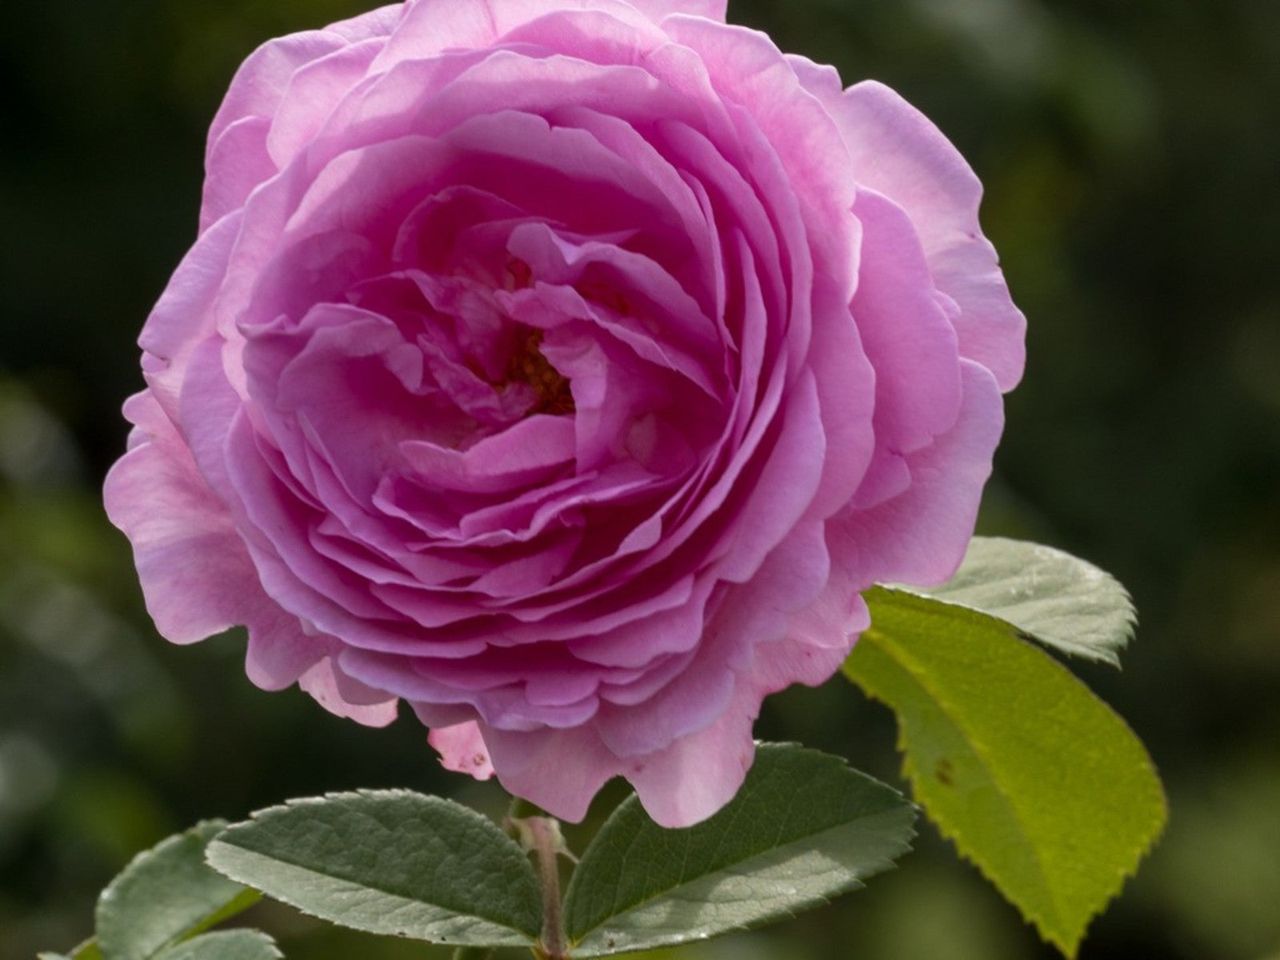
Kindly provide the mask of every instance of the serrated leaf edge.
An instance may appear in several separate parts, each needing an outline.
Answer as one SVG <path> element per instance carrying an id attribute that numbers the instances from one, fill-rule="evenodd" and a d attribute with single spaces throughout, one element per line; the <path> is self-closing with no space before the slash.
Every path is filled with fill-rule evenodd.
<path id="1" fill-rule="evenodd" d="M 152 846 L 135 854 L 99 894 L 94 910 L 95 930 L 102 927 L 102 913 L 105 904 L 121 883 L 144 864 L 183 842 L 188 837 L 195 836 L 199 831 L 209 828 L 218 830 L 205 841 L 205 850 L 228 825 L 227 821 L 221 818 L 212 818 L 199 821 L 186 829 L 168 836 Z M 196 923 L 171 937 L 142 960 L 148 960 L 159 955 L 169 948 L 186 940 L 246 909 L 253 901 L 234 910 L 228 909 L 243 897 L 247 891 L 242 891 L 237 897 L 212 914 L 207 915 Z M 68 960 L 76 960 L 80 953 L 96 942 L 99 951 L 106 960 L 115 960 L 114 954 L 103 947 L 100 934 L 75 948 Z"/>
<path id="2" fill-rule="evenodd" d="M 1044 941 L 1058 948 L 1071 960 L 1075 958 L 1089 926 L 1119 894 L 1128 880 L 1136 875 L 1137 868 L 1150 852 L 1163 832 L 1168 816 L 1167 798 L 1153 762 L 1144 747 L 1144 764 L 1156 786 L 1161 816 L 1154 830 L 1138 845 L 1132 867 L 1118 871 L 1114 884 L 1099 900 L 1079 925 L 1079 934 L 1072 940 L 1062 939 L 1047 927 L 1043 918 L 1014 899 L 978 855 L 976 850 L 948 823 L 941 819 L 925 800 L 918 786 L 924 781 L 912 762 L 904 723 L 898 720 L 897 748 L 903 757 L 902 770 L 927 817 L 945 838 L 952 842 L 958 852 L 1030 922 Z M 965 734 L 993 784 L 998 781 L 991 774 L 991 765 L 987 755 L 991 748 L 955 719 L 955 707 L 912 672 L 907 671 L 912 680 L 929 694 L 952 723 Z M 1044 656 L 1046 661 L 1080 686 L 1083 692 L 1110 713 L 1141 744 L 1126 721 L 1053 657 Z M 1028 839 L 1027 845 L 1031 850 L 1055 908 L 1060 909 L 1034 846 Z M 999 794 L 1003 803 L 1010 808 L 1019 833 L 1028 838 L 1015 806 L 1001 788 Z M 897 715 L 897 710 L 847 673 L 870 698 L 882 703 Z M 863 632 L 860 643 L 884 635 L 873 626 Z M 1014 627 L 1014 639 L 1026 643 L 1021 631 Z M 979 610 L 974 612 L 992 619 L 1002 619 Z M 968 610 L 972 609 L 960 604 L 948 604 Z M 935 600 L 926 596 L 919 599 Z"/>
<path id="3" fill-rule="evenodd" d="M 903 803 L 902 812 L 912 814 L 906 826 L 907 830 L 896 850 L 882 860 L 870 861 L 866 874 L 828 896 L 818 896 L 781 915 L 794 918 L 798 914 L 830 902 L 832 898 L 865 888 L 865 880 L 897 868 L 897 860 L 913 850 L 911 843 L 919 834 L 914 825 L 920 810 L 903 792 L 852 767 L 845 758 L 792 743 L 758 743 L 756 747 L 793 748 L 799 752 L 840 760 L 845 771 L 891 794 Z M 577 954 L 586 960 L 596 957 L 620 955 L 708 940 L 732 933 L 750 930 L 776 922 L 777 916 L 745 924 L 736 924 L 711 934 L 692 934 L 676 939 L 666 939 L 655 943 L 628 947 L 624 950 Z M 607 917 L 570 941 L 574 952 L 610 920 L 623 917 L 643 907 L 670 897 L 671 889 L 642 899 Z M 773 847 L 754 855 L 752 859 L 774 851 L 785 849 L 841 829 L 849 823 L 826 828 L 778 847 Z M 623 814 L 625 808 L 640 806 L 639 798 L 634 793 L 617 806 L 608 821 Z M 574 873 L 565 897 L 566 917 L 578 874 Z M 597 838 L 593 838 L 579 862 L 586 861 Z M 608 824 L 607 820 L 595 837 L 602 836 Z M 899 812 L 887 808 L 884 813 Z"/>
<path id="4" fill-rule="evenodd" d="M 165 960 L 166 956 L 178 950 L 200 942 L 215 939 L 222 939 L 228 936 L 242 936 L 247 935 L 255 938 L 269 948 L 276 960 L 284 960 L 284 956 L 275 940 L 264 932 L 245 928 L 207 933 L 178 942 L 169 945 L 155 955 L 156 960 Z"/>
<path id="5" fill-rule="evenodd" d="M 227 833 L 260 821 L 266 817 L 310 805 L 353 798 L 384 799 L 409 798 L 445 804 L 468 815 L 494 829 L 500 837 L 519 849 L 491 820 L 478 812 L 455 801 L 400 788 L 328 792 L 319 796 L 296 798 L 251 812 L 248 819 L 231 824 L 210 842 L 206 850 L 206 862 L 213 869 L 236 882 L 250 886 L 251 882 L 237 875 L 228 867 L 216 861 L 217 847 L 224 846 L 268 859 L 274 859 L 291 867 L 321 876 L 325 875 L 309 867 L 266 855 L 232 843 L 222 839 Z M 504 921 L 499 921 L 477 915 L 470 915 L 498 927 L 512 931 L 527 939 L 519 944 L 506 943 L 499 946 L 532 946 L 540 935 L 514 927 Z M 264 893 L 268 898 L 284 903 L 305 915 L 329 923 L 338 923 L 330 918 L 316 913 L 286 896 Z M 395 893 L 370 887 L 385 896 L 418 903 Z M 405 937 L 421 943 L 449 943 Z M 536 888 L 537 881 L 531 865 L 528 866 Z"/>
<path id="6" fill-rule="evenodd" d="M 772 924 L 782 919 L 793 919 L 800 914 L 830 903 L 836 898 L 865 888 L 867 880 L 898 868 L 898 859 L 913 850 L 911 843 L 919 834 L 909 822 L 907 834 L 893 853 L 884 858 L 868 862 L 866 873 L 827 895 L 819 895 L 807 900 L 797 902 L 794 909 L 788 907 L 778 914 L 747 923 L 729 925 L 713 933 L 696 933 L 680 936 L 665 937 L 654 942 L 628 946 L 625 950 L 578 953 L 577 948 L 586 943 L 591 936 L 604 927 L 605 923 L 598 924 L 572 944 L 575 956 L 588 960 L 598 957 L 621 955 L 677 946 L 709 940 L 735 933 L 748 931 Z M 665 899 L 665 894 L 643 900 L 621 913 L 611 915 L 607 920 L 621 918 L 648 904 Z M 832 827 L 796 841 L 767 851 L 781 850 L 841 829 Z M 902 811 L 919 809 L 908 801 Z"/>
<path id="7" fill-rule="evenodd" d="M 1094 563 L 1057 548 L 1036 542 L 1003 537 L 975 537 L 971 541 L 1009 544 L 1049 553 L 1094 572 L 1117 590 L 1123 599 L 1125 632 L 1114 647 L 1098 647 L 1063 642 L 1036 634 L 1019 626 L 1001 615 L 973 604 L 942 597 L 923 589 L 904 584 L 891 583 L 874 585 L 887 591 L 901 593 L 942 604 L 957 607 L 981 614 L 1004 625 L 1018 637 L 1080 659 L 1107 664 L 1119 670 L 1123 668 L 1118 652 L 1125 650 L 1134 639 L 1139 620 L 1136 606 L 1130 592 L 1119 579 Z M 942 589 L 946 587 L 944 583 L 933 589 Z"/>

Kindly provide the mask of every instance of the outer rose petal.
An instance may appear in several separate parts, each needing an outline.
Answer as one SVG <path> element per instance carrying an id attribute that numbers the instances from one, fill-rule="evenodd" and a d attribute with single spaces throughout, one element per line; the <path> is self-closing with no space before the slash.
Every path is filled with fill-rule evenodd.
<path id="1" fill-rule="evenodd" d="M 526 798 L 562 819 L 581 821 L 598 789 L 614 775 L 625 776 L 635 787 L 645 809 L 659 824 L 671 827 L 691 825 L 711 815 L 733 797 L 749 769 L 754 752 L 752 726 L 764 697 L 796 682 L 815 685 L 826 680 L 845 658 L 855 633 L 866 626 L 866 608 L 857 597 L 840 635 L 819 639 L 788 635 L 791 617 L 823 588 L 828 571 L 820 524 L 802 524 L 771 556 L 751 583 L 734 588 L 721 599 L 720 611 L 708 625 L 703 654 L 732 676 L 733 691 L 716 718 L 644 755 L 619 756 L 590 724 L 559 730 L 513 731 L 478 725 L 479 741 L 488 746 L 498 778 L 510 792 Z M 441 753 L 445 767 L 469 772 L 466 752 L 478 748 L 467 725 L 434 729 L 431 742 Z M 633 707 L 635 724 L 644 724 L 645 711 L 674 709 L 681 690 L 674 686 L 670 693 Z M 675 683 L 691 691 L 696 688 L 698 665 L 696 661 Z M 652 717 L 653 723 L 665 722 L 666 717 Z M 702 670 L 716 672 L 704 661 Z"/>
<path id="2" fill-rule="evenodd" d="M 869 510 L 849 509 L 828 523 L 827 536 L 835 566 L 851 574 L 847 584 L 860 591 L 875 582 L 900 582 L 926 586 L 946 581 L 959 566 L 974 528 L 982 490 L 992 470 L 992 458 L 1004 425 L 1002 394 L 990 372 L 976 362 L 962 361 L 963 400 L 957 425 L 928 448 L 906 458 L 912 484 L 902 494 Z"/>
<path id="3" fill-rule="evenodd" d="M 337 33 L 353 43 L 368 39 L 387 36 L 395 29 L 403 15 L 407 3 L 395 2 L 369 11 L 351 18 L 333 23 L 325 28 L 326 32 Z"/>
<path id="4" fill-rule="evenodd" d="M 261 183 L 275 174 L 277 169 L 268 152 L 266 142 L 271 123 L 267 117 L 251 117 L 243 118 L 228 126 L 210 147 L 207 176 L 204 184 L 199 227 L 201 234 L 223 217 L 241 208 L 252 191 Z"/>
<path id="5" fill-rule="evenodd" d="M 294 72 L 304 65 L 344 46 L 351 41 L 339 34 L 317 30 L 297 33 L 268 41 L 252 53 L 237 71 L 210 128 L 206 158 L 208 165 L 215 144 L 227 128 L 246 117 L 270 118 L 276 110 Z"/>
<path id="6" fill-rule="evenodd" d="M 208 491 L 179 435 L 148 391 L 130 398 L 125 413 L 136 425 L 130 451 L 107 474 L 103 496 L 109 518 L 131 541 L 147 607 L 161 634 L 174 643 L 190 644 L 244 622 L 246 598 L 260 593 L 251 563 L 223 505 Z"/>
<path id="7" fill-rule="evenodd" d="M 727 0 L 627 0 L 633 5 L 655 19 L 659 19 L 672 14 L 686 14 L 702 17 L 721 22 L 725 22 L 727 10 Z"/>
<path id="8" fill-rule="evenodd" d="M 213 327 L 212 306 L 226 271 L 230 253 L 239 229 L 241 217 L 237 214 L 224 218 L 202 234 L 178 267 L 144 325 L 138 342 L 144 352 L 143 369 L 152 393 L 170 419 L 177 421 L 179 401 L 192 355 L 204 344 Z"/>
<path id="9" fill-rule="evenodd" d="M 130 538 L 147 608 L 162 636 L 174 643 L 192 644 L 239 624 L 250 631 L 245 663 L 250 681 L 263 689 L 276 690 L 292 685 L 328 653 L 329 643 L 304 633 L 297 619 L 279 608 L 263 591 L 249 556 L 223 504 L 207 488 L 181 438 L 149 392 L 133 396 L 126 405 L 127 416 L 137 424 L 130 452 L 110 470 L 103 489 L 107 516 Z"/>
<path id="10" fill-rule="evenodd" d="M 890 88 L 871 80 L 859 83 L 840 94 L 836 72 L 791 57 L 798 75 L 822 100 L 843 131 L 857 181 L 890 198 L 908 213 L 919 235 L 938 288 L 957 302 L 961 312 L 955 323 L 962 354 L 991 369 L 1002 391 L 1010 390 L 1019 382 L 1025 361 L 1025 317 L 1012 302 L 994 248 L 983 236 L 977 215 L 983 187 L 966 161 L 934 124 Z"/>
<path id="11" fill-rule="evenodd" d="M 480 780 L 488 780 L 493 776 L 494 770 L 487 746 L 475 721 L 450 726 L 432 728 L 428 738 L 431 746 L 440 753 L 443 766 L 451 771 L 468 774 Z"/>
<path id="12" fill-rule="evenodd" d="M 332 658 L 326 657 L 308 670 L 299 680 L 300 687 L 308 693 L 324 708 L 337 716 L 353 720 L 366 726 L 383 727 L 395 721 L 399 699 L 395 697 L 387 699 L 383 693 L 371 690 L 342 675 L 335 666 Z"/>
<path id="13" fill-rule="evenodd" d="M 845 658 L 856 634 L 851 631 L 816 642 L 793 633 L 791 619 L 811 603 L 828 578 L 820 525 L 802 525 L 770 558 L 752 583 L 733 589 L 707 630 L 734 638 L 756 638 L 734 665 L 735 687 L 731 701 L 713 724 L 630 764 L 626 772 L 649 816 L 665 827 L 687 826 L 711 816 L 731 799 L 741 785 L 754 756 L 753 725 L 765 697 L 796 683 L 816 686 L 829 678 Z M 858 615 L 851 617 L 848 626 L 859 630 L 866 626 L 865 606 L 855 598 Z"/>

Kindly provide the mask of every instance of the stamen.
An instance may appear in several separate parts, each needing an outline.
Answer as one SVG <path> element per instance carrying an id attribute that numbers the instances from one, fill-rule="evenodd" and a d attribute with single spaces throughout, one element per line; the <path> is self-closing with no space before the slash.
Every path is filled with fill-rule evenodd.
<path id="1" fill-rule="evenodd" d="M 575 413 L 575 407 L 569 378 L 562 375 L 547 359 L 539 349 L 544 336 L 541 330 L 533 329 L 528 332 L 510 358 L 503 383 L 522 382 L 532 387 L 538 398 L 537 403 L 529 409 L 528 414 L 541 413 L 556 415 Z"/>

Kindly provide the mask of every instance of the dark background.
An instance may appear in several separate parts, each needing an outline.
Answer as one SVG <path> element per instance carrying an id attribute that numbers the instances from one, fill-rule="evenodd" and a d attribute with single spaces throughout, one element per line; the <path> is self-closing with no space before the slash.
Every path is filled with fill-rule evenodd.
<path id="1" fill-rule="evenodd" d="M 1164 772 L 1173 808 L 1168 835 L 1082 949 L 1083 959 L 1272 960 L 1280 955 L 1280 272 L 1280 5 L 1273 0 L 792 0 L 784 5 L 739 0 L 730 19 L 766 28 L 783 48 L 839 65 L 846 80 L 885 80 L 932 116 L 969 157 L 988 187 L 983 219 L 1030 324 L 1027 380 L 1009 400 L 1009 426 L 983 516 L 985 530 L 1035 538 L 1072 550 L 1115 572 L 1134 592 L 1142 622 L 1122 672 L 1072 665 L 1136 727 Z M 236 63 L 264 38 L 358 12 L 347 0 L 47 0 L 6 4 L 0 52 L 0 628 L 0 960 L 27 960 L 37 948 L 65 948 L 89 932 L 95 891 L 138 850 L 206 815 L 236 817 L 285 797 L 358 786 L 404 785 L 455 794 L 497 811 L 497 792 L 442 775 L 414 722 L 377 733 L 331 718 L 296 691 L 264 695 L 243 679 L 239 636 L 178 650 L 156 638 L 144 614 L 124 539 L 105 523 L 98 500 L 101 477 L 125 441 L 119 403 L 141 385 L 133 338 L 195 231 L 204 131 Z M 688 950 L 681 956 L 818 960 L 1016 960 L 1051 956 L 1010 908 L 926 826 L 916 855 L 864 892 L 772 932 Z M 771 702 L 760 731 L 837 751 L 880 776 L 895 778 L 892 720 L 837 680 L 818 691 L 794 690 Z M 260 908 L 256 919 L 278 934 L 291 958 L 423 956 L 421 948 L 330 933 L 282 908 Z"/>

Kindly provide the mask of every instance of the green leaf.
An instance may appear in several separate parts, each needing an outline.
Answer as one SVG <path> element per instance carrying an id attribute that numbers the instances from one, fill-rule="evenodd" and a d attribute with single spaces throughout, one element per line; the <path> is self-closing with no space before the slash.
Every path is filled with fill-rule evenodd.
<path id="1" fill-rule="evenodd" d="M 271 938 L 257 931 L 243 930 L 229 931 L 205 934 L 169 948 L 157 956 L 156 960 L 280 960 L 282 955 Z"/>
<path id="2" fill-rule="evenodd" d="M 208 841 L 226 825 L 220 821 L 208 821 L 166 840 L 138 856 L 102 891 L 96 910 L 97 941 L 106 960 L 149 960 L 166 947 L 235 915 L 256 901 L 259 895 L 209 869 L 203 858 Z"/>
<path id="3" fill-rule="evenodd" d="M 894 588 L 973 608 L 1003 620 L 1028 637 L 1069 654 L 1120 666 L 1118 655 L 1132 637 L 1136 614 L 1129 594 L 1117 580 L 1099 568 L 1062 551 L 1042 545 L 1009 539 L 974 537 L 958 573 L 945 584 L 931 589 Z"/>
<path id="4" fill-rule="evenodd" d="M 863 880 L 892 866 L 893 860 L 908 850 L 916 811 L 897 791 L 847 767 L 842 759 L 791 745 L 761 745 L 745 783 L 733 801 L 711 818 L 688 829 L 666 830 L 651 822 L 634 795 L 620 805 L 592 841 L 572 877 L 565 905 L 566 928 L 576 957 L 594 957 L 684 943 L 788 917 L 862 885 Z"/>
<path id="5" fill-rule="evenodd" d="M 533 946 L 541 929 L 541 901 L 536 877 L 525 853 L 492 822 L 458 803 L 401 790 L 336 794 L 293 802 L 254 813 L 252 820 L 229 827 L 209 847 L 208 860 L 216 869 L 304 912 L 353 929 L 446 944 L 469 946 Z"/>
<path id="6" fill-rule="evenodd" d="M 845 673 L 871 695 L 897 712 L 905 772 L 919 801 L 945 834 L 1050 941 L 1073 957 L 1089 921 L 1114 897 L 1163 829 L 1167 814 L 1162 788 L 1149 756 L 1127 725 L 1056 660 L 1016 636 L 1006 624 L 968 609 L 890 589 L 876 587 L 866 594 L 873 620 L 844 666 Z"/>
<path id="7" fill-rule="evenodd" d="M 91 938 L 78 946 L 68 955 L 57 954 L 48 952 L 38 954 L 38 960 L 102 960 L 102 954 L 98 947 L 96 938 Z"/>

